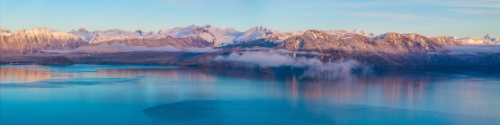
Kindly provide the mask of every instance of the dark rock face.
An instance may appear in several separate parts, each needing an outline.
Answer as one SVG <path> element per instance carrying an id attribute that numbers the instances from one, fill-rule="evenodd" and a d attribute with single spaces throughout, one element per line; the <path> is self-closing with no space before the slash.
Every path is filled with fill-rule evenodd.
<path id="1" fill-rule="evenodd" d="M 58 56 L 56 57 L 52 57 L 41 61 L 36 64 L 50 66 L 62 66 L 73 65 L 76 63 L 74 62 L 68 58 L 63 56 Z"/>

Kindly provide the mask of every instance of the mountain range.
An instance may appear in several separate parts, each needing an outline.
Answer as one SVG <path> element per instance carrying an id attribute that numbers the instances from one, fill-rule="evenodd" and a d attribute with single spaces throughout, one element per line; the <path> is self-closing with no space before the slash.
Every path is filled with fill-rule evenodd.
<path id="1" fill-rule="evenodd" d="M 118 29 L 103 31 L 88 31 L 83 27 L 77 30 L 73 30 L 67 33 L 54 31 L 47 28 L 40 28 L 15 32 L 4 29 L 0 31 L 0 51 L 7 53 L 37 53 L 45 50 L 66 49 L 73 49 L 82 46 L 94 46 L 118 44 L 123 44 L 129 46 L 139 46 L 156 47 L 169 45 L 180 48 L 189 47 L 252 47 L 256 46 L 269 47 L 282 47 L 288 49 L 326 50 L 333 49 L 348 49 L 366 50 L 370 49 L 411 50 L 407 47 L 411 47 L 415 48 L 413 43 L 403 43 L 410 41 L 423 41 L 427 42 L 431 41 L 443 45 L 463 45 L 474 44 L 479 45 L 500 43 L 500 38 L 493 38 L 487 34 L 484 38 L 458 38 L 454 36 L 450 36 L 430 37 L 417 34 L 401 34 L 389 32 L 384 34 L 378 35 L 360 30 L 309 30 L 305 31 L 281 32 L 261 26 L 254 27 L 244 32 L 238 31 L 232 28 L 220 28 L 209 25 L 200 26 L 193 25 L 186 27 L 179 27 L 171 29 L 163 29 L 157 32 L 145 32 L 141 30 L 133 31 L 126 31 Z M 315 48 L 304 43 L 304 41 L 316 41 L 311 43 L 317 43 Z M 388 41 L 386 37 L 395 37 Z M 399 44 L 392 46 L 387 46 L 395 43 Z M 423 46 L 428 44 L 418 43 Z M 292 43 L 297 45 L 291 47 Z"/>
<path id="2" fill-rule="evenodd" d="M 168 36 L 175 38 L 182 38 L 192 36 L 199 37 L 209 42 L 213 43 L 214 46 L 218 46 L 231 44 L 241 42 L 274 37 L 273 41 L 281 41 L 287 38 L 294 36 L 303 34 L 306 31 L 281 32 L 261 26 L 253 27 L 246 31 L 242 32 L 238 31 L 233 28 L 220 28 L 210 25 L 198 26 L 193 25 L 186 27 L 179 27 L 171 29 L 163 29 L 157 32 L 149 31 L 151 32 L 143 32 L 142 30 L 132 31 L 125 31 L 118 29 L 103 31 L 95 31 L 89 32 L 83 27 L 78 30 L 74 30 L 68 33 L 74 35 L 91 43 L 95 43 L 112 40 L 135 39 L 160 39 L 165 38 Z M 352 34 L 357 34 L 372 38 L 379 36 L 379 35 L 363 31 L 359 29 L 353 30 L 323 30 L 321 31 L 330 35 L 345 36 Z M 456 39 L 464 41 L 463 43 L 474 44 L 478 44 L 487 43 L 491 41 L 496 42 L 500 41 L 500 38 L 493 38 L 487 35 L 483 38 L 460 38 L 453 36 L 446 36 L 451 39 Z"/>
<path id="3" fill-rule="evenodd" d="M 267 52 L 275 52 L 272 50 L 287 51 L 293 53 L 293 58 L 297 56 L 315 57 L 323 62 L 330 62 L 348 60 L 355 60 L 378 67 L 435 67 L 500 66 L 500 53 L 496 44 L 500 43 L 500 39 L 487 35 L 483 38 L 459 38 L 452 36 L 429 37 L 418 34 L 403 34 L 391 32 L 378 35 L 360 30 L 313 30 L 286 32 L 281 32 L 260 26 L 251 28 L 243 33 L 232 28 L 218 28 L 211 25 L 198 26 L 192 25 L 184 28 L 163 29 L 157 32 L 146 32 L 141 30 L 131 31 L 126 31 L 118 29 L 103 31 L 89 31 L 84 28 L 67 32 L 59 32 L 46 28 L 39 28 L 14 32 L 7 30 L 0 30 L 0 58 L 11 62 L 20 56 L 8 56 L 8 54 L 24 54 L 27 60 L 33 59 L 30 54 L 49 52 L 53 50 L 78 50 L 99 47 L 106 49 L 125 49 L 129 46 L 147 47 L 145 48 L 135 48 L 130 50 L 146 50 L 150 47 L 152 51 L 176 52 L 179 54 L 164 54 L 160 53 L 141 55 L 141 57 L 131 57 L 124 55 L 116 55 L 112 57 L 100 55 L 93 57 L 79 57 L 72 60 L 82 60 L 78 63 L 90 63 L 97 60 L 93 63 L 107 63 L 112 62 L 129 63 L 133 62 L 141 64 L 145 61 L 149 64 L 201 64 L 212 65 L 225 63 L 213 63 L 213 59 L 219 56 L 226 56 L 230 53 L 239 53 L 244 56 L 244 50 L 251 50 Z M 206 54 L 188 54 L 191 52 L 206 52 Z M 207 47 L 216 49 L 200 50 L 196 50 L 196 48 L 202 49 Z M 133 61 L 129 58 L 141 58 Z M 146 58 L 152 56 L 156 59 Z M 232 62 L 230 65 L 235 66 Z"/>

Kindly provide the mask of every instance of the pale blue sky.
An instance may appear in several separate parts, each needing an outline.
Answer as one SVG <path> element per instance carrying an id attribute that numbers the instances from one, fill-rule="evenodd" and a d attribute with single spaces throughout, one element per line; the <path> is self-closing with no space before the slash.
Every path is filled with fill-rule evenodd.
<path id="1" fill-rule="evenodd" d="M 46 27 L 65 32 L 85 26 L 88 30 L 105 30 L 117 28 L 127 30 L 157 31 L 164 28 L 185 27 L 193 24 L 200 25 L 211 24 L 218 27 L 230 27 L 240 31 L 245 31 L 254 26 L 262 26 L 284 32 L 289 31 L 313 29 L 325 30 L 330 29 L 360 29 L 378 34 L 387 32 L 416 33 L 431 36 L 453 35 L 461 37 L 482 37 L 488 33 L 494 37 L 500 37 L 500 0 L 381 0 L 375 1 L 363 0 L 257 0 L 0 0 L 0 28 L 15 30 Z"/>

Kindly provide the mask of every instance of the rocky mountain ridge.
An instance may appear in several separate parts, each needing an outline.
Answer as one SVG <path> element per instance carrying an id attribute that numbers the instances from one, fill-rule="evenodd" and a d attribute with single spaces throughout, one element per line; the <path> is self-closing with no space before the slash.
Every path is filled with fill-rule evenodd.
<path id="1" fill-rule="evenodd" d="M 36 29 L 27 30 L 23 30 L 7 35 L 0 35 L 0 52 L 5 53 L 23 53 L 25 54 L 38 53 L 45 50 L 70 49 L 74 49 L 79 47 L 88 45 L 89 43 L 73 35 L 67 33 L 61 32 L 55 32 L 47 28 L 38 28 Z"/>
<path id="2" fill-rule="evenodd" d="M 211 25 L 199 26 L 193 25 L 184 28 L 164 29 L 157 32 L 144 32 L 140 30 L 134 31 L 125 31 L 117 29 L 104 31 L 88 31 L 83 27 L 78 30 L 74 30 L 68 33 L 58 32 L 46 28 L 42 28 L 12 32 L 8 30 L 0 30 L 2 40 L 1 51 L 5 51 L 21 53 L 37 53 L 41 50 L 64 49 L 73 49 L 80 46 L 92 45 L 93 46 L 117 44 L 123 44 L 129 46 L 139 46 L 156 47 L 169 45 L 182 48 L 187 47 L 219 47 L 223 46 L 227 48 L 236 47 L 263 47 L 280 48 L 290 50 L 308 50 L 321 52 L 325 50 L 373 51 L 396 52 L 443 52 L 446 46 L 451 46 L 471 44 L 497 44 L 496 38 L 492 38 L 488 35 L 483 38 L 459 38 L 450 36 L 434 37 L 430 37 L 417 34 L 402 34 L 390 32 L 381 35 L 377 35 L 359 30 L 313 30 L 289 32 L 282 33 L 278 31 L 267 28 L 261 26 L 252 28 L 244 33 L 231 28 L 218 28 Z M 43 43 L 47 45 L 38 45 Z"/>

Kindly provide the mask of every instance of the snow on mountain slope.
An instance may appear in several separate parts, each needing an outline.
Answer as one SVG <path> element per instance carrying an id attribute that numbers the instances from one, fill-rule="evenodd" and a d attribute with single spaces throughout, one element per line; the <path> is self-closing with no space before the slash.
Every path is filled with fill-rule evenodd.
<path id="1" fill-rule="evenodd" d="M 500 43 L 498 42 L 500 42 L 500 38 L 492 38 L 492 40 L 491 38 L 492 42 Z"/>
<path id="2" fill-rule="evenodd" d="M 118 30 L 120 29 L 114 29 L 116 30 L 98 31 L 94 32 L 94 36 L 90 41 L 90 43 L 95 43 L 104 41 L 115 40 L 134 39 L 141 39 L 145 38 L 142 35 L 142 31 L 135 31 L 137 32 Z"/>
<path id="3" fill-rule="evenodd" d="M 255 27 L 257 28 L 253 28 L 245 33 L 245 35 L 242 35 L 240 39 L 236 39 L 235 41 L 246 41 L 243 39 L 249 40 L 253 40 L 261 38 L 264 38 L 270 41 L 278 42 L 282 42 L 282 41 L 295 36 L 303 35 L 306 31 L 296 31 L 281 33 L 277 31 L 272 30 L 268 30 L 268 32 L 265 32 L 265 28 L 258 30 L 261 27 Z M 369 37 L 369 38 L 373 38 L 377 36 L 375 34 L 363 31 L 364 30 L 355 29 L 357 30 L 327 30 L 319 31 L 330 35 L 334 35 L 342 37 L 349 37 L 349 34 L 357 34 Z M 247 36 L 247 38 L 243 37 Z"/>
<path id="4" fill-rule="evenodd" d="M 96 31 L 90 32 L 88 31 L 83 27 L 77 31 L 73 30 L 68 33 L 74 35 L 90 43 L 97 43 L 105 41 L 115 40 L 134 39 L 142 39 L 147 36 L 152 35 L 152 32 L 143 33 L 140 29 L 134 32 L 130 31 L 125 31 L 117 29 L 104 31 Z"/>
<path id="5" fill-rule="evenodd" d="M 117 29 L 113 30 L 88 32 L 84 27 L 76 31 L 75 30 L 68 32 L 90 43 L 96 43 L 113 40 L 136 39 L 161 39 L 169 37 L 177 38 L 192 37 L 198 37 L 211 43 L 215 46 L 222 46 L 231 44 L 235 44 L 262 39 L 266 41 L 279 42 L 295 36 L 303 35 L 306 31 L 295 31 L 282 33 L 278 31 L 263 27 L 263 26 L 254 27 L 244 32 L 239 32 L 232 28 L 220 28 L 209 25 L 200 26 L 194 25 L 186 27 L 179 27 L 171 29 L 163 29 L 158 32 L 144 32 L 140 30 L 134 31 L 125 31 Z M 453 40 L 458 44 L 487 44 L 500 43 L 500 38 L 493 38 L 487 35 L 483 38 L 460 38 L 453 36 L 442 36 L 438 38 L 444 40 L 449 39 Z M 331 35 L 339 36 L 344 39 L 348 39 L 351 38 L 352 34 L 356 34 L 368 37 L 373 39 L 380 36 L 375 34 L 363 31 L 363 30 L 356 29 L 354 30 L 323 30 L 319 31 Z M 0 35 L 8 35 L 12 34 L 9 30 L 1 30 Z"/>
<path id="6" fill-rule="evenodd" d="M 199 36 L 203 37 L 201 38 L 207 39 L 214 38 L 214 45 L 228 44 L 232 43 L 234 39 L 242 34 L 242 33 L 232 28 L 220 29 L 222 28 L 216 28 L 210 25 L 206 25 L 198 29 L 198 30 L 203 31 L 204 34 Z"/>
<path id="7" fill-rule="evenodd" d="M 73 30 L 68 33 L 76 36 L 84 40 L 89 42 L 94 36 L 94 33 L 92 32 L 87 31 L 83 26 L 82 28 L 77 31 Z"/>
<path id="8" fill-rule="evenodd" d="M 105 41 L 115 40 L 132 39 L 160 39 L 165 38 L 169 36 L 174 38 L 195 37 L 199 37 L 209 42 L 213 43 L 214 46 L 219 46 L 224 45 L 233 44 L 233 42 L 240 42 L 251 41 L 259 39 L 266 39 L 272 41 L 279 42 L 294 36 L 302 35 L 305 31 L 296 31 L 281 33 L 278 31 L 263 27 L 263 26 L 254 27 L 244 32 L 239 32 L 232 28 L 221 28 L 215 27 L 211 25 L 207 25 L 201 26 L 192 25 L 187 27 L 179 27 L 171 29 L 161 29 L 158 33 L 150 32 L 143 32 L 139 30 L 134 32 L 128 31 L 124 31 L 116 29 L 115 30 L 99 31 L 89 32 L 83 27 L 76 31 L 74 30 L 69 33 L 74 35 L 91 43 L 97 43 Z M 358 34 L 373 38 L 375 35 L 372 33 L 365 32 L 361 30 L 327 30 L 323 32 L 333 35 L 344 36 L 348 34 Z"/>
<path id="9" fill-rule="evenodd" d="M 293 32 L 278 33 L 266 36 L 266 39 L 271 40 L 269 41 L 282 42 L 284 40 L 285 40 L 291 37 L 302 35 L 306 32 L 304 31 L 291 31 Z"/>
<path id="10" fill-rule="evenodd" d="M 478 38 L 470 37 L 468 38 L 462 38 L 458 39 L 460 40 L 467 44 L 490 44 L 492 42 L 491 39 Z"/>
<path id="11" fill-rule="evenodd" d="M 490 40 L 492 41 L 490 42 L 499 43 L 500 42 L 500 38 L 493 38 L 488 34 L 483 38 Z"/>
<path id="12" fill-rule="evenodd" d="M 44 28 L 40 28 L 25 30 L 24 29 L 11 34 L 7 36 L 0 35 L 0 53 L 23 53 L 27 54 L 34 53 L 38 53 L 45 50 L 62 49 L 72 49 L 87 45 L 88 43 L 82 39 L 70 34 L 62 32 L 58 32 L 45 27 Z"/>
<path id="13" fill-rule="evenodd" d="M 366 32 L 362 30 L 358 29 L 354 29 L 356 30 L 323 30 L 323 32 L 328 33 L 326 34 L 341 36 L 341 37 L 346 36 L 349 34 L 355 34 L 362 35 L 367 37 L 372 38 L 376 37 L 377 35 L 372 33 Z"/>
<path id="14" fill-rule="evenodd" d="M 461 38 L 454 36 L 447 36 L 447 38 L 460 41 L 463 44 L 495 44 L 493 43 L 498 42 L 495 38 L 491 38 L 488 33 L 485 37 L 481 38 L 471 37 Z"/>
<path id="15" fill-rule="evenodd" d="M 245 32 L 240 36 L 235 39 L 234 40 L 234 41 L 241 42 L 254 40 L 262 38 L 265 38 L 274 35 L 279 34 L 281 33 L 275 30 L 269 29 L 262 26 L 257 26 L 259 27 L 254 27 L 250 29 Z"/>
<path id="16" fill-rule="evenodd" d="M 15 34 L 9 30 L 5 29 L 0 29 L 0 36 L 9 36 L 13 34 Z"/>
<path id="17" fill-rule="evenodd" d="M 150 37 L 155 38 L 159 39 L 164 38 L 168 36 L 170 36 L 176 38 L 180 38 L 190 36 L 196 35 L 196 30 L 197 26 L 196 25 L 192 25 L 187 27 L 181 28 L 183 27 L 179 27 L 172 29 L 163 29 L 158 32 L 156 36 L 152 36 Z"/>
<path id="18" fill-rule="evenodd" d="M 226 28 L 226 29 L 215 27 L 211 25 L 206 25 L 202 26 L 190 25 L 192 26 L 185 27 L 183 28 L 179 27 L 172 29 L 164 29 L 160 30 L 158 34 L 150 37 L 151 38 L 159 39 L 164 38 L 168 36 L 171 36 L 175 38 L 181 38 L 191 36 L 198 36 L 205 40 L 209 42 L 212 42 L 215 46 L 232 43 L 234 39 L 242 34 L 243 33 L 239 32 L 232 28 Z"/>

